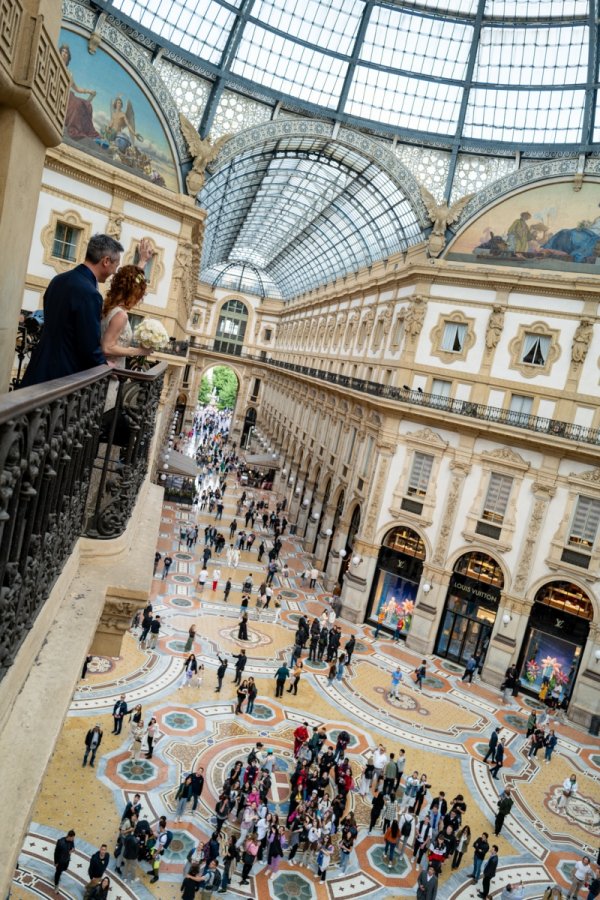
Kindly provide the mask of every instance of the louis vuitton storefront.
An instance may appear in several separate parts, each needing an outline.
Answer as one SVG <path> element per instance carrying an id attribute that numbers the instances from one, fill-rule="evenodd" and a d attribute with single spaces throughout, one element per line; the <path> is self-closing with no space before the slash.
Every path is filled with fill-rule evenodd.
<path id="1" fill-rule="evenodd" d="M 575 684 L 584 648 L 588 637 L 593 614 L 591 601 L 582 589 L 572 583 L 563 581 L 553 581 L 543 586 L 536 594 L 518 664 L 521 684 L 524 691 L 537 696 L 544 701 L 567 706 Z"/>
<path id="2" fill-rule="evenodd" d="M 444 611 L 436 644 L 435 651 L 438 655 L 462 664 L 474 655 L 482 665 L 486 655 L 497 613 L 504 581 L 502 570 L 493 558 L 481 552 L 472 552 L 463 555 L 456 561 L 446 597 Z"/>

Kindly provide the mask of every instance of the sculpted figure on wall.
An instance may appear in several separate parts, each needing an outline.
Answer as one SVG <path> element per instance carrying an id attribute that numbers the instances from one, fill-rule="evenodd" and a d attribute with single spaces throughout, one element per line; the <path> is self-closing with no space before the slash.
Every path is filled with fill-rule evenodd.
<path id="1" fill-rule="evenodd" d="M 347 349 L 353 344 L 356 332 L 358 325 L 359 317 L 357 313 L 353 313 L 350 318 L 347 325 L 345 336 L 344 345 L 345 349 Z"/>
<path id="2" fill-rule="evenodd" d="M 181 112 L 179 117 L 182 133 L 190 154 L 193 158 L 192 168 L 186 178 L 186 184 L 189 195 L 195 197 L 205 184 L 205 171 L 207 166 L 216 159 L 224 143 L 231 138 L 231 134 L 222 135 L 215 142 L 209 137 L 202 139 L 194 126 Z"/>
<path id="3" fill-rule="evenodd" d="M 424 186 L 420 187 L 422 198 L 433 226 L 428 243 L 428 251 L 430 256 L 438 256 L 444 248 L 446 241 L 445 235 L 448 227 L 459 219 L 463 210 L 474 194 L 467 194 L 450 206 L 445 200 L 439 205 L 434 197 Z"/>
<path id="4" fill-rule="evenodd" d="M 571 357 L 573 364 L 580 365 L 585 361 L 591 342 L 593 331 L 593 325 L 590 319 L 582 319 L 574 335 L 571 351 Z"/>
<path id="5" fill-rule="evenodd" d="M 419 295 L 415 295 L 410 301 L 404 319 L 404 325 L 405 333 L 413 338 L 418 337 L 422 329 L 425 317 L 426 309 L 426 302 L 425 298 Z"/>
<path id="6" fill-rule="evenodd" d="M 491 350 L 495 349 L 499 342 L 504 326 L 504 309 L 500 306 L 494 306 L 489 319 L 485 337 L 486 349 Z"/>
<path id="7" fill-rule="evenodd" d="M 333 341 L 333 346 L 336 347 L 340 344 L 346 323 L 347 319 L 346 313 L 341 313 L 337 321 L 335 328 L 334 336 Z"/>
<path id="8" fill-rule="evenodd" d="M 188 315 L 190 313 L 193 301 L 195 288 L 195 281 L 194 256 L 194 247 L 191 242 L 185 241 L 179 245 L 176 254 L 173 272 L 173 286 L 177 292 L 181 291 L 181 296 L 184 302 Z"/>
<path id="9" fill-rule="evenodd" d="M 358 338 L 358 349 L 362 349 L 370 336 L 372 330 L 374 318 L 374 313 L 372 309 L 369 309 L 366 314 L 361 323 Z"/>
<path id="10" fill-rule="evenodd" d="M 385 338 L 390 331 L 393 315 L 393 310 L 389 307 L 378 318 L 372 340 L 372 349 L 376 351 L 385 343 Z"/>
<path id="11" fill-rule="evenodd" d="M 121 236 L 122 224 L 124 220 L 124 214 L 119 214 L 111 213 L 105 230 L 105 233 L 119 241 Z"/>

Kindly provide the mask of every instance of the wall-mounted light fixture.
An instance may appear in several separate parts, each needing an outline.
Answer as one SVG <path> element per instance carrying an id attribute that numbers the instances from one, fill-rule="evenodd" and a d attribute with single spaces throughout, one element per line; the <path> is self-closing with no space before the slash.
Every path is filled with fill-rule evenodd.
<path id="1" fill-rule="evenodd" d="M 424 582 L 422 586 L 422 589 L 425 594 L 428 594 L 432 589 L 432 585 L 428 582 Z"/>
<path id="2" fill-rule="evenodd" d="M 508 613 L 504 613 L 502 617 L 502 623 L 505 628 L 509 625 L 512 620 L 512 616 Z"/>

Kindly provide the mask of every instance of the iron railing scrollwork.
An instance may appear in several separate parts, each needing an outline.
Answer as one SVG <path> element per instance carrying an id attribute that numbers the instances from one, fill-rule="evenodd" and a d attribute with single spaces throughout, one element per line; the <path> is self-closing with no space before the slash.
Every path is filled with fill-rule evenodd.
<path id="1" fill-rule="evenodd" d="M 113 370 L 113 376 L 119 380 L 113 407 L 104 414 L 99 452 L 93 467 L 92 488 L 88 499 L 85 535 L 92 538 L 111 539 L 123 533 L 136 502 L 142 484 L 148 470 L 150 450 L 155 428 L 155 423 L 164 377 L 168 364 L 164 361 L 146 372 L 134 372 L 123 370 Z"/>
<path id="2" fill-rule="evenodd" d="M 0 633 L 0 679 L 6 674 L 71 554 L 79 535 L 112 538 L 124 532 L 148 467 L 156 413 L 167 363 L 162 362 L 146 373 L 135 373 L 103 366 L 47 383 L 9 393 L 0 397 L 0 606 L 3 624 Z M 116 402 L 108 402 L 117 372 Z"/>
<path id="3" fill-rule="evenodd" d="M 4 675 L 47 598 L 81 532 L 92 464 L 96 453 L 105 398 L 108 368 L 103 366 L 85 373 L 8 394 L 0 398 L 0 604 L 2 611 L 2 626 L 0 640 L 0 678 Z"/>

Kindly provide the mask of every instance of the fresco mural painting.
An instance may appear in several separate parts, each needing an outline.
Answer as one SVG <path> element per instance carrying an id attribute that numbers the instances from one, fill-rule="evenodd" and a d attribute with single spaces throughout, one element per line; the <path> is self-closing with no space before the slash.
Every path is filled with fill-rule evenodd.
<path id="1" fill-rule="evenodd" d="M 521 192 L 502 201 L 482 214 L 456 237 L 447 253 L 447 259 L 499 265 L 515 265 L 532 268 L 579 271 L 597 274 L 600 269 L 600 183 L 585 183 L 580 191 L 574 191 L 573 181 L 542 185 Z"/>
<path id="2" fill-rule="evenodd" d="M 175 159 L 165 130 L 155 110 L 143 89 L 118 61 L 101 48 L 92 56 L 88 53 L 88 41 L 74 32 L 62 28 L 59 41 L 60 52 L 70 75 L 70 89 L 63 136 L 65 142 L 104 161 L 122 168 L 159 186 L 178 192 L 179 184 Z"/>

